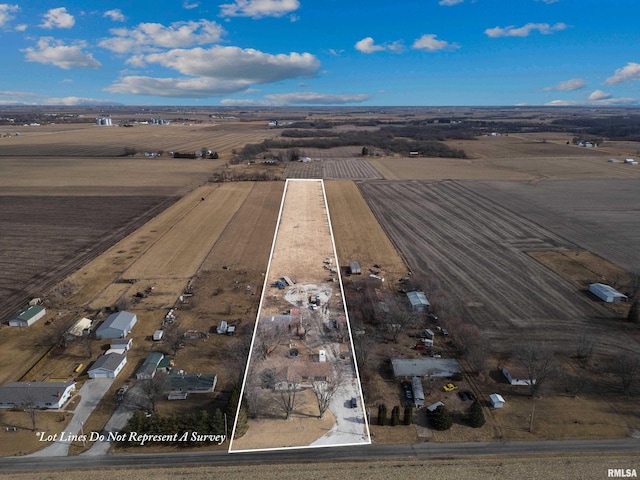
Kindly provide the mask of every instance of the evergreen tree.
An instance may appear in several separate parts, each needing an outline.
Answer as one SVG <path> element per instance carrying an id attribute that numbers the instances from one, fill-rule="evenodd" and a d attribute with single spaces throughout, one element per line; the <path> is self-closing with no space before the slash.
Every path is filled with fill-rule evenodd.
<path id="1" fill-rule="evenodd" d="M 432 413 L 431 419 L 433 426 L 436 430 L 442 431 L 450 429 L 453 423 L 452 417 L 443 404 Z"/>
<path id="2" fill-rule="evenodd" d="M 413 409 L 410 405 L 406 405 L 404 409 L 404 425 L 409 425 L 413 424 Z"/>
<path id="3" fill-rule="evenodd" d="M 400 408 L 399 406 L 395 406 L 392 410 L 391 419 L 391 424 L 392 426 L 396 426 L 400 424 L 400 413 L 399 415 Z"/>
<path id="4" fill-rule="evenodd" d="M 221 410 L 217 408 L 214 413 L 211 423 L 210 432 L 214 434 L 221 434 L 224 432 L 225 426 L 224 420 L 224 416 Z"/>
<path id="5" fill-rule="evenodd" d="M 472 404 L 470 408 L 468 417 L 469 425 L 474 428 L 478 428 L 482 427 L 485 423 L 485 419 L 482 408 L 477 398 Z"/>
<path id="6" fill-rule="evenodd" d="M 386 405 L 382 404 L 378 406 L 378 424 L 382 426 L 386 425 L 387 415 L 387 410 Z"/>
<path id="7" fill-rule="evenodd" d="M 365 146 L 362 147 L 362 152 L 361 152 L 363 157 L 365 157 L 369 155 L 369 151 L 367 147 Z"/>

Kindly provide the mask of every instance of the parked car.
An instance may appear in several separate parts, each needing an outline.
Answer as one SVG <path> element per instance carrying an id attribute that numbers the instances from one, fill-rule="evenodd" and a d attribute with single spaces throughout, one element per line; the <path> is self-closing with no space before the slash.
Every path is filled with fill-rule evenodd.
<path id="1" fill-rule="evenodd" d="M 464 392 L 469 400 L 474 401 L 476 398 L 477 397 L 473 394 L 474 393 L 468 390 L 465 390 Z"/>
<path id="2" fill-rule="evenodd" d="M 352 397 L 350 403 L 351 408 L 357 408 L 358 404 L 357 399 L 356 397 Z"/>
<path id="3" fill-rule="evenodd" d="M 458 394 L 458 395 L 462 401 L 466 401 L 470 399 L 469 398 L 467 395 L 466 391 L 460 391 Z"/>

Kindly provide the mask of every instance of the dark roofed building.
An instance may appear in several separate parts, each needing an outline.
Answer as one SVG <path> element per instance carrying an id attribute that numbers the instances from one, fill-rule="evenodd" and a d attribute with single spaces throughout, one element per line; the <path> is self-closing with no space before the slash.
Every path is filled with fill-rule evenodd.
<path id="1" fill-rule="evenodd" d="M 68 382 L 14 382 L 0 387 L 0 408 L 9 408 L 32 405 L 37 408 L 56 409 L 62 408 L 75 390 L 75 382 L 70 381 Z"/>

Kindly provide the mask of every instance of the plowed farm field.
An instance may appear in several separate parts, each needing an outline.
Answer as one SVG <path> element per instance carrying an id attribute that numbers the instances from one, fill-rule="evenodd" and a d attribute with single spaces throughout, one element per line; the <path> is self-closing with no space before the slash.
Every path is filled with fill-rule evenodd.
<path id="1" fill-rule="evenodd" d="M 154 152 L 165 151 L 164 157 L 169 158 L 168 152 L 194 152 L 202 148 L 217 151 L 220 156 L 228 160 L 233 149 L 240 149 L 247 143 L 258 143 L 264 139 L 274 137 L 275 133 L 269 130 L 265 122 L 245 122 L 239 123 L 192 125 L 173 124 L 167 125 L 136 125 L 130 128 L 97 126 L 93 124 L 49 125 L 19 128 L 19 136 L 14 135 L 16 128 L 1 127 L 0 132 L 11 132 L 12 136 L 0 138 L 0 156 L 21 156 L 26 155 L 39 156 L 108 157 L 123 156 L 126 148 L 133 148 L 140 152 L 150 151 Z"/>
<path id="2" fill-rule="evenodd" d="M 360 184 L 360 189 L 376 217 L 403 255 L 413 271 L 435 273 L 458 306 L 460 315 L 464 321 L 476 324 L 492 341 L 493 346 L 507 348 L 518 341 L 551 341 L 555 347 L 569 351 L 581 331 L 598 337 L 602 350 L 619 347 L 619 332 L 615 332 L 608 321 L 613 314 L 526 253 L 533 250 L 568 249 L 577 247 L 548 229 L 480 196 L 460 183 L 451 181 L 433 183 L 416 181 L 412 182 L 369 182 Z"/>

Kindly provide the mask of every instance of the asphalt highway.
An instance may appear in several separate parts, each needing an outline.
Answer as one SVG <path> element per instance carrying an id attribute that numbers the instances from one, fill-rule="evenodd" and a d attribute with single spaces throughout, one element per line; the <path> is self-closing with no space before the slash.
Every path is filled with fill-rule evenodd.
<path id="1" fill-rule="evenodd" d="M 209 452 L 144 453 L 136 454 L 116 454 L 99 456 L 43 457 L 9 457 L 0 459 L 0 472 L 66 470 L 70 469 L 129 468 L 218 465 L 281 463 L 310 463 L 310 457 L 314 463 L 389 458 L 448 458 L 491 455 L 535 455 L 569 453 L 599 454 L 604 457 L 609 453 L 637 454 L 640 458 L 640 439 L 619 439 L 613 440 L 558 441 L 457 443 L 427 443 L 408 445 L 375 445 L 325 448 L 306 448 L 245 453 Z"/>

